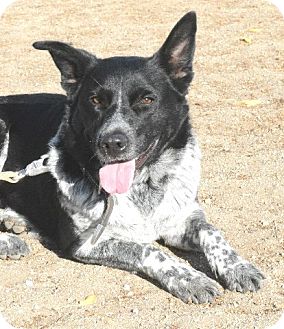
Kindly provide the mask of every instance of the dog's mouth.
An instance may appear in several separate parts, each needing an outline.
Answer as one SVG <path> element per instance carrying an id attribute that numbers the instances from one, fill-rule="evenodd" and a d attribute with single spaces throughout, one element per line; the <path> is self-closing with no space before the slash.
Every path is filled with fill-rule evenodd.
<path id="1" fill-rule="evenodd" d="M 158 144 L 159 139 L 156 139 L 147 149 L 136 158 L 128 161 L 115 163 L 106 165 L 99 170 L 99 174 L 100 184 L 103 189 L 108 193 L 112 195 L 116 193 L 120 194 L 125 193 L 129 190 L 133 182 L 135 174 L 135 170 L 137 170 L 141 168 L 149 157 L 152 152 Z"/>

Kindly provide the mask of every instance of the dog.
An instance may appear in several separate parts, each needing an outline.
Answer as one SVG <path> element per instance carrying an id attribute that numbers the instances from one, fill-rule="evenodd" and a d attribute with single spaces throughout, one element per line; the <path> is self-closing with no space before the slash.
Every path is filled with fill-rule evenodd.
<path id="1" fill-rule="evenodd" d="M 200 152 L 192 128 L 186 96 L 193 77 L 193 63 L 197 25 L 195 12 L 188 12 L 175 26 L 160 49 L 152 57 L 115 57 L 100 59 L 84 50 L 77 49 L 65 43 L 53 41 L 42 41 L 34 43 L 35 49 L 48 50 L 61 74 L 61 84 L 67 96 L 47 94 L 10 96 L 1 98 L 0 113 L 1 135 L 0 142 L 2 171 L 19 171 L 44 154 L 47 172 L 31 177 L 27 176 L 16 184 L 1 182 L 0 190 L 2 227 L 18 234 L 24 226 L 37 230 L 41 236 L 53 239 L 64 256 L 89 264 L 99 264 L 135 272 L 147 277 L 184 302 L 204 303 L 211 302 L 221 293 L 219 284 L 181 259 L 166 252 L 153 242 L 160 240 L 166 245 L 186 251 L 197 250 L 204 254 L 217 280 L 227 289 L 242 292 L 259 290 L 264 276 L 258 269 L 238 255 L 216 228 L 207 222 L 197 197 L 200 174 Z M 0 237 L 0 258 L 18 258 L 28 253 L 28 246 L 13 233 L 3 233 Z"/>

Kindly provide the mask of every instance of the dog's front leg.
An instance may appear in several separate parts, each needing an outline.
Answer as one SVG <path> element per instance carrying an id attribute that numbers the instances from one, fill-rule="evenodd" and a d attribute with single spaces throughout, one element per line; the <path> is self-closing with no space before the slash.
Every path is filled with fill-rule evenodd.
<path id="1" fill-rule="evenodd" d="M 92 246 L 89 239 L 79 247 L 73 249 L 73 257 L 78 260 L 87 263 L 99 264 L 136 272 L 147 276 L 152 279 L 156 280 L 164 289 L 185 302 L 191 301 L 195 303 L 200 303 L 211 302 L 215 297 L 219 295 L 219 287 L 217 283 L 209 278 L 204 274 L 195 270 L 186 263 L 174 256 L 168 254 L 162 250 L 150 244 L 140 244 L 133 242 L 116 239 L 111 238 Z"/>
<path id="2" fill-rule="evenodd" d="M 223 237 L 219 230 L 212 225 L 206 222 L 203 210 L 196 204 L 195 210 L 183 223 L 183 229 L 178 232 L 164 235 L 164 238 L 167 244 L 185 250 L 198 250 L 204 253 L 214 274 L 219 278 L 224 287 L 230 290 L 235 290 L 241 292 L 252 291 L 256 291 L 260 288 L 261 282 L 264 278 L 263 274 L 254 266 L 237 254 L 236 252 Z"/>

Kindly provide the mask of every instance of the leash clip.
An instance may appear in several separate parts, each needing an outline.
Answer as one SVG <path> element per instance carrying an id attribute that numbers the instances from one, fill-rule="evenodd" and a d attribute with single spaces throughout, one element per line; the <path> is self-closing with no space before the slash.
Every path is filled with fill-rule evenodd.
<path id="1" fill-rule="evenodd" d="M 44 154 L 38 159 L 34 161 L 29 164 L 23 169 L 16 172 L 11 171 L 1 172 L 0 173 L 0 180 L 8 182 L 13 184 L 17 183 L 25 177 L 28 176 L 34 176 L 39 175 L 43 173 L 45 173 L 49 171 L 49 169 L 46 163 L 49 156 L 48 154 Z"/>

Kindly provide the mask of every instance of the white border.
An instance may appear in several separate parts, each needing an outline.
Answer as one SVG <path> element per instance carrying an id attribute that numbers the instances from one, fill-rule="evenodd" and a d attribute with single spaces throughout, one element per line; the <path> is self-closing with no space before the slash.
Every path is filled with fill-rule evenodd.
<path id="1" fill-rule="evenodd" d="M 2 316 L 0 313 L 0 328 L 3 329 L 16 329 L 16 328 L 12 326 L 8 323 L 6 321 Z"/>
<path id="2" fill-rule="evenodd" d="M 281 317 L 277 323 L 272 326 L 266 329 L 283 329 L 284 327 L 284 312 Z"/>
<path id="3" fill-rule="evenodd" d="M 16 0 L 0 0 L 0 20 L 2 14 L 8 6 L 14 2 Z M 0 313 L 0 328 L 3 329 L 16 329 L 16 328 L 12 326 L 8 323 L 6 321 Z"/>
<path id="4" fill-rule="evenodd" d="M 12 3 L 17 0 L 0 0 L 0 17 L 2 14 L 8 6 L 12 4 Z M 282 0 L 270 0 L 269 2 L 276 6 L 279 10 L 284 17 L 284 1 Z M 283 314 L 278 322 L 274 325 L 268 328 L 269 329 L 280 329 L 284 328 L 284 314 Z M 13 329 L 14 327 L 8 324 L 2 316 L 0 313 L 0 328 L 3 329 Z"/>
<path id="5" fill-rule="evenodd" d="M 0 3 L 0 17 L 2 14 L 8 6 L 14 2 L 16 0 L 1 0 Z"/>
<path id="6" fill-rule="evenodd" d="M 284 1 L 282 0 L 269 0 L 269 2 L 276 6 L 279 10 L 284 17 Z"/>

